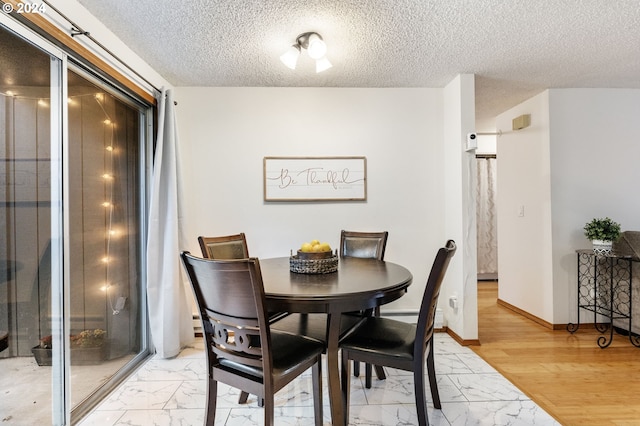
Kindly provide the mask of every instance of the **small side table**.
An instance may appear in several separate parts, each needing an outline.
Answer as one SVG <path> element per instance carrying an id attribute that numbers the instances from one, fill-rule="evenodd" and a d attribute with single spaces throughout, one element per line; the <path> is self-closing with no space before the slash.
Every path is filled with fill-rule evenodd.
<path id="1" fill-rule="evenodd" d="M 595 328 L 602 334 L 597 340 L 597 344 L 602 348 L 608 347 L 612 343 L 614 329 L 613 319 L 628 320 L 629 341 L 636 347 L 640 347 L 640 336 L 631 332 L 632 320 L 632 280 L 633 262 L 640 262 L 637 257 L 617 254 L 613 252 L 606 255 L 597 255 L 591 250 L 576 250 L 577 256 L 577 265 L 578 287 L 577 298 L 578 310 L 576 323 L 568 323 L 566 329 L 573 334 L 580 326 L 580 310 L 582 309 L 593 312 Z M 599 318 L 605 317 L 605 321 L 599 322 Z M 609 330 L 609 336 L 603 335 Z"/>

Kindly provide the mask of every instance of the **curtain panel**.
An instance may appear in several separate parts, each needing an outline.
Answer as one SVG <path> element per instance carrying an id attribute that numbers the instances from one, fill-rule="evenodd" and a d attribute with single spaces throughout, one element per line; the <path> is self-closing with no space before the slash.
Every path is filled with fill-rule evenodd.
<path id="1" fill-rule="evenodd" d="M 178 142 L 174 102 L 171 91 L 163 89 L 159 100 L 158 119 L 158 132 L 155 152 L 151 192 L 147 249 L 147 293 L 150 327 L 153 343 L 159 356 L 163 358 L 170 358 L 178 355 L 181 349 L 194 340 L 194 334 L 191 310 L 188 303 L 187 290 L 180 261 L 180 247 L 184 247 L 180 230 L 182 221 L 179 176 L 178 165 Z"/>
<path id="2" fill-rule="evenodd" d="M 479 278 L 497 279 L 498 268 L 497 249 L 497 231 L 496 198 L 497 191 L 496 186 L 496 158 L 477 158 L 477 171 L 478 175 L 477 196 L 477 251 L 478 263 L 477 267 Z"/>

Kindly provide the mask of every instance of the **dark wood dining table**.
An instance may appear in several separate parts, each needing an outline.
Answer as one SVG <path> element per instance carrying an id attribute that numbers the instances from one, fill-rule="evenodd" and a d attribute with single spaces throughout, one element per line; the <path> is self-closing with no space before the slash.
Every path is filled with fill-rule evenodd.
<path id="1" fill-rule="evenodd" d="M 394 263 L 372 259 L 340 258 L 337 272 L 325 274 L 302 274 L 289 271 L 289 257 L 260 259 L 260 264 L 268 310 L 275 312 L 310 313 L 327 313 L 328 329 L 326 355 L 328 384 L 332 421 L 333 425 L 347 425 L 340 386 L 340 377 L 338 355 L 341 313 L 370 309 L 395 300 L 405 294 L 413 278 L 409 270 L 402 266 Z"/>

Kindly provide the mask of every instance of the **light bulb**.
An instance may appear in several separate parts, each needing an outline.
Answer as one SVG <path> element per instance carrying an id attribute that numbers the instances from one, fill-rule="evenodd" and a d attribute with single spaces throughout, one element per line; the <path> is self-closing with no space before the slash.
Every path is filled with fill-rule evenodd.
<path id="1" fill-rule="evenodd" d="M 101 261 L 103 263 L 108 263 L 110 262 L 110 258 L 107 256 L 106 256 L 102 258 Z"/>
<path id="2" fill-rule="evenodd" d="M 309 37 L 308 46 L 307 50 L 310 57 L 317 60 L 325 56 L 327 49 L 326 45 L 320 36 L 316 34 L 311 34 Z"/>
<path id="3" fill-rule="evenodd" d="M 324 71 L 332 67 L 332 65 L 329 60 L 325 57 L 322 58 L 317 60 L 316 63 L 316 73 L 319 73 Z"/>
<path id="4" fill-rule="evenodd" d="M 102 178 L 106 179 L 104 180 L 109 180 L 113 179 L 113 175 L 106 173 L 102 175 Z"/>
<path id="5" fill-rule="evenodd" d="M 280 60 L 289 68 L 295 70 L 297 63 L 298 58 L 300 54 L 300 46 L 296 44 L 291 46 L 284 54 L 280 56 Z"/>
<path id="6" fill-rule="evenodd" d="M 107 125 L 111 124 L 111 120 L 107 119 L 106 119 L 102 122 Z"/>
<path id="7" fill-rule="evenodd" d="M 112 152 L 114 150 L 113 146 L 110 146 L 110 145 L 105 148 L 105 149 L 110 152 Z"/>
<path id="8" fill-rule="evenodd" d="M 104 207 L 108 207 L 107 208 L 111 206 L 112 204 L 110 202 L 106 201 L 102 203 L 103 208 Z"/>

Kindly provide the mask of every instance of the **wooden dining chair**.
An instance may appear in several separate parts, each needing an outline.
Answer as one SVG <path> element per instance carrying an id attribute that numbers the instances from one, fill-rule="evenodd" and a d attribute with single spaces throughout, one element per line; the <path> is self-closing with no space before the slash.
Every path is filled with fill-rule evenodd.
<path id="1" fill-rule="evenodd" d="M 322 388 L 321 357 L 325 344 L 312 338 L 271 330 L 265 304 L 265 296 L 259 260 L 255 258 L 228 260 L 216 260 L 193 257 L 189 252 L 183 252 L 181 257 L 190 280 L 199 309 L 204 332 L 207 356 L 208 383 L 205 425 L 214 426 L 218 381 L 264 399 L 264 425 L 274 425 L 274 394 L 311 367 L 312 372 L 315 424 L 322 425 Z"/>
<path id="2" fill-rule="evenodd" d="M 199 236 L 198 240 L 202 253 L 203 258 L 223 260 L 236 259 L 242 259 L 249 258 L 249 253 L 245 233 L 229 235 L 209 237 Z M 287 313 L 270 313 L 270 321 L 274 321 L 287 315 Z M 242 391 L 239 397 L 239 403 L 242 404 L 246 403 L 248 399 L 248 393 Z M 264 403 L 260 399 L 258 402 L 261 407 Z"/>
<path id="3" fill-rule="evenodd" d="M 346 257 L 367 258 L 380 260 L 384 260 L 384 256 L 388 237 L 388 231 L 376 232 L 363 232 L 342 230 L 340 240 L 340 257 Z M 365 384 L 366 388 L 371 388 L 372 380 L 372 368 L 371 364 L 365 364 Z M 379 380 L 384 380 L 386 377 L 382 367 L 376 366 L 376 374 Z M 354 376 L 358 377 L 360 373 L 360 366 L 358 362 L 354 362 Z M 373 311 L 373 315 L 380 316 L 380 308 L 376 307 Z M 371 312 L 361 313 L 351 313 L 350 315 L 356 314 L 361 315 L 370 315 Z"/>
<path id="4" fill-rule="evenodd" d="M 212 237 L 199 236 L 198 241 L 204 258 L 215 259 L 240 259 L 249 258 L 249 253 L 245 235 L 243 232 L 238 234 Z"/>
<path id="5" fill-rule="evenodd" d="M 420 308 L 417 325 L 380 317 L 369 317 L 355 331 L 340 342 L 342 372 L 341 377 L 345 416 L 348 422 L 349 400 L 349 360 L 364 362 L 413 372 L 416 404 L 419 426 L 428 426 L 427 404 L 425 396 L 424 369 L 426 360 L 427 370 L 434 406 L 440 410 L 441 406 L 435 373 L 433 337 L 436 308 L 441 285 L 450 261 L 456 250 L 456 246 L 454 240 L 449 240 L 444 247 L 438 250 L 427 281 Z"/>

